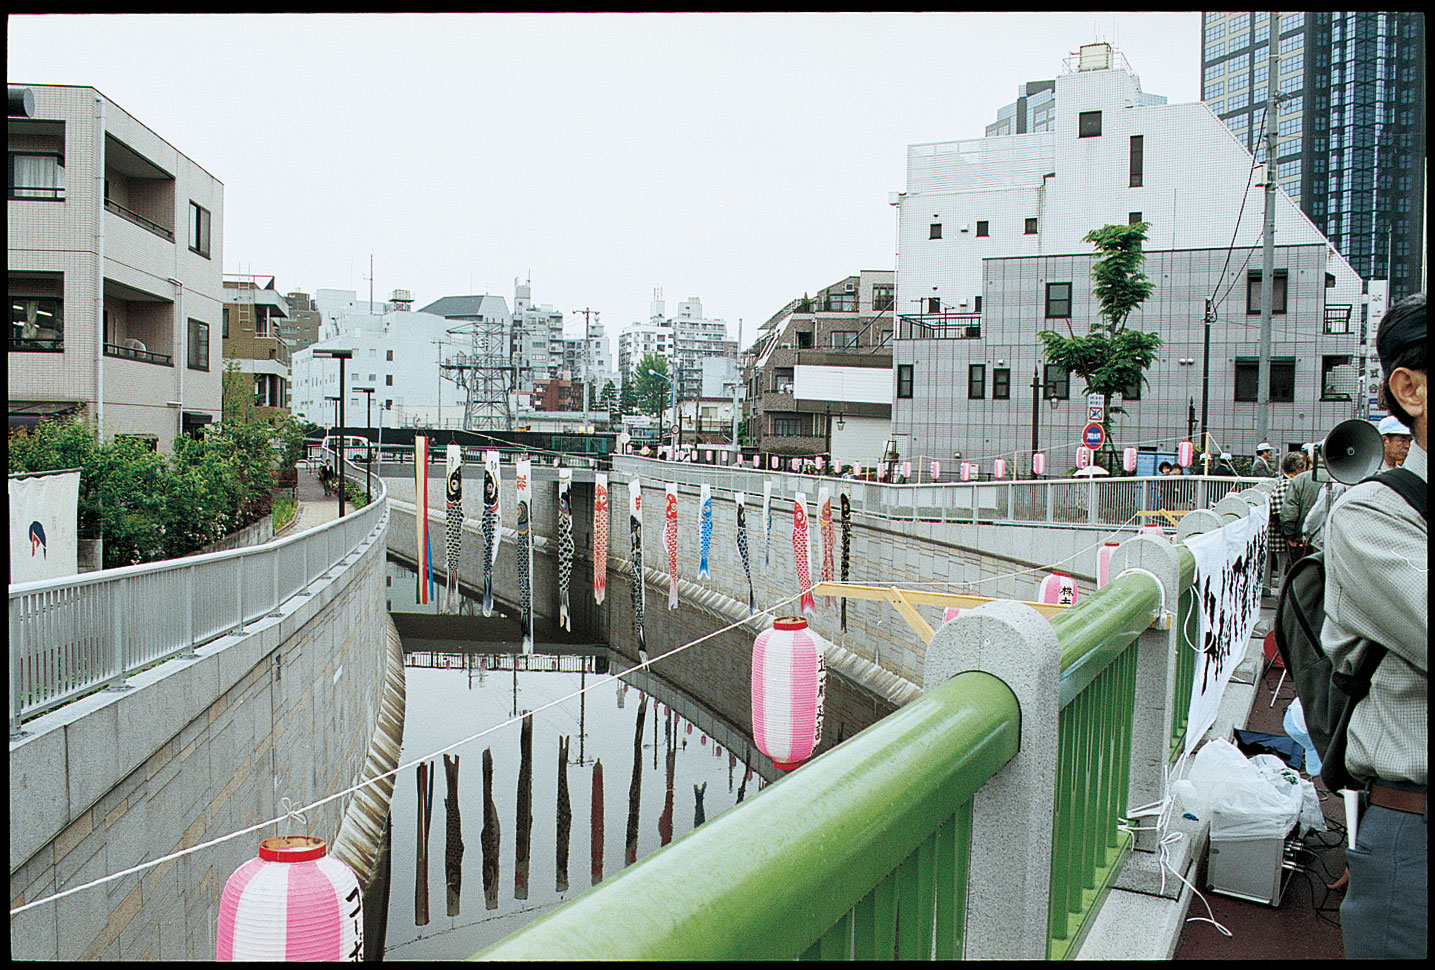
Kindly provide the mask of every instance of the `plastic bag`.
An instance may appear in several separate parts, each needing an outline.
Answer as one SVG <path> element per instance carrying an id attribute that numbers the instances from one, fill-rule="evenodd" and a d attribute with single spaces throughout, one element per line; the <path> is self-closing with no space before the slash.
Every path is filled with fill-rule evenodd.
<path id="1" fill-rule="evenodd" d="M 1186 810 L 1200 818 L 1210 817 L 1210 838 L 1216 841 L 1284 838 L 1299 818 L 1304 798 L 1299 775 L 1273 755 L 1259 755 L 1254 759 L 1246 759 L 1233 744 L 1224 740 L 1212 740 L 1197 752 L 1186 780 L 1174 783 L 1172 788 Z"/>

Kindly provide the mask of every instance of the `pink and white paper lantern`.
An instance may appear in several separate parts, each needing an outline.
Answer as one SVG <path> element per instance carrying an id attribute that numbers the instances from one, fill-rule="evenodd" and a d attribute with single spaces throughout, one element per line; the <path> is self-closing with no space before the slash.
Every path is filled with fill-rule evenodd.
<path id="1" fill-rule="evenodd" d="M 1074 605 L 1078 597 L 1078 588 L 1074 579 L 1068 574 L 1059 571 L 1055 571 L 1042 580 L 1038 594 L 1038 602 L 1056 605 Z"/>
<path id="2" fill-rule="evenodd" d="M 1000 479 L 1004 478 L 1006 469 L 1006 464 L 1005 459 L 999 458 L 994 460 L 993 474 L 995 478 Z"/>
<path id="3" fill-rule="evenodd" d="M 1108 541 L 1098 550 L 1097 571 L 1097 588 L 1103 588 L 1109 581 L 1109 569 L 1112 556 L 1120 544 L 1115 541 Z"/>
<path id="4" fill-rule="evenodd" d="M 1076 468 L 1081 469 L 1088 467 L 1092 464 L 1092 459 L 1093 453 L 1091 449 L 1083 445 L 1077 447 L 1076 454 Z"/>
<path id="5" fill-rule="evenodd" d="M 934 459 L 930 464 L 931 476 L 934 482 L 940 478 L 940 462 Z"/>
<path id="6" fill-rule="evenodd" d="M 953 607 L 944 607 L 943 623 L 948 622 L 956 618 L 961 614 L 962 610 L 961 608 Z"/>
<path id="7" fill-rule="evenodd" d="M 1170 541 L 1166 532 L 1162 526 L 1153 522 L 1149 522 L 1142 525 L 1140 531 L 1142 535 L 1146 535 L 1164 541 Z"/>
<path id="8" fill-rule="evenodd" d="M 1137 449 L 1133 446 L 1128 446 L 1123 451 L 1123 468 L 1127 473 L 1131 473 L 1136 470 L 1137 462 Z"/>
<path id="9" fill-rule="evenodd" d="M 1194 458 L 1194 446 L 1192 442 L 1188 441 L 1182 441 L 1178 444 L 1177 459 L 1178 465 L 1183 468 L 1187 468 L 1191 466 Z"/>
<path id="10" fill-rule="evenodd" d="M 363 955 L 363 925 L 361 891 L 355 874 L 344 862 L 326 855 L 325 841 L 312 836 L 283 836 L 261 840 L 258 857 L 241 865 L 227 881 L 220 899 L 217 932 L 216 960 L 221 962 L 258 961 L 360 961 Z"/>
<path id="11" fill-rule="evenodd" d="M 1044 474 L 1046 466 L 1046 456 L 1041 452 L 1034 452 L 1032 458 L 1032 470 L 1034 475 L 1039 476 Z"/>
<path id="12" fill-rule="evenodd" d="M 911 460 L 904 460 L 901 465 L 901 472 L 904 478 L 910 480 L 912 469 Z"/>
<path id="13" fill-rule="evenodd" d="M 805 619 L 796 615 L 776 618 L 772 628 L 759 634 L 754 643 L 752 659 L 751 702 L 755 743 L 762 752 L 773 760 L 778 770 L 792 770 L 810 757 L 821 739 L 825 681 L 825 642 L 809 630 Z"/>
<path id="14" fill-rule="evenodd" d="M 970 481 L 972 477 L 972 463 L 964 461 L 960 466 L 960 477 L 962 482 Z"/>

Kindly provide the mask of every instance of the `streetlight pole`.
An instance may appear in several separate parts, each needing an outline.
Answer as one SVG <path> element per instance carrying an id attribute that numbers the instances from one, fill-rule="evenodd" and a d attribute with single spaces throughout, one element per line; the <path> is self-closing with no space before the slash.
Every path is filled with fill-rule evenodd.
<path id="1" fill-rule="evenodd" d="M 372 413 L 372 398 L 375 388 L 371 387 L 355 387 L 356 391 L 366 394 L 366 439 L 368 443 L 368 466 L 366 470 L 366 503 L 372 503 L 372 493 L 371 489 L 373 458 L 373 449 L 372 434 L 373 430 Z"/>
<path id="2" fill-rule="evenodd" d="M 669 382 L 671 394 L 670 399 L 673 412 L 673 427 L 675 434 L 674 441 L 670 455 L 670 460 L 676 460 L 678 448 L 680 443 L 680 425 L 678 421 L 676 394 L 676 385 L 673 378 L 650 367 L 648 373 Z"/>
<path id="3" fill-rule="evenodd" d="M 334 358 L 338 359 L 340 364 L 338 406 L 339 437 L 340 441 L 338 455 L 338 515 L 341 519 L 344 515 L 344 492 L 345 488 L 344 469 L 345 448 L 343 431 L 345 424 L 344 412 L 346 379 L 346 361 L 352 358 L 354 351 L 350 349 L 326 348 L 313 350 L 313 356 Z"/>

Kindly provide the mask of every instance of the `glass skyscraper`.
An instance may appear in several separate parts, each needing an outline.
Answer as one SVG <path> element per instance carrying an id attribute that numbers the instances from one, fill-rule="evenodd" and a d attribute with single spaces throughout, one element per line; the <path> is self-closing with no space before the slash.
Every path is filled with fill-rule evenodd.
<path id="1" fill-rule="evenodd" d="M 1424 15 L 1418 12 L 1279 12 L 1276 78 L 1269 78 L 1270 13 L 1203 13 L 1202 97 L 1259 161 L 1265 161 L 1264 129 L 1268 86 L 1274 82 L 1278 95 L 1276 175 L 1278 182 L 1364 279 L 1390 279 L 1390 302 L 1423 289 L 1424 215 L 1426 148 Z"/>

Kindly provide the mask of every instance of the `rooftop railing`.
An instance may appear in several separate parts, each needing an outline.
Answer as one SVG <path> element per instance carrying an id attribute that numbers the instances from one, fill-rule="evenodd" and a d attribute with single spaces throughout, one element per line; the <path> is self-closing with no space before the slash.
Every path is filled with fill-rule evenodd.
<path id="1" fill-rule="evenodd" d="M 373 502 L 351 514 L 268 544 L 9 586 L 9 686 L 11 738 L 22 732 L 22 720 L 44 713 L 101 688 L 122 688 L 127 677 L 172 657 L 192 655 L 195 649 L 226 634 L 241 633 L 247 625 L 277 613 L 287 600 L 302 593 L 387 524 L 387 505 L 380 481 Z"/>

